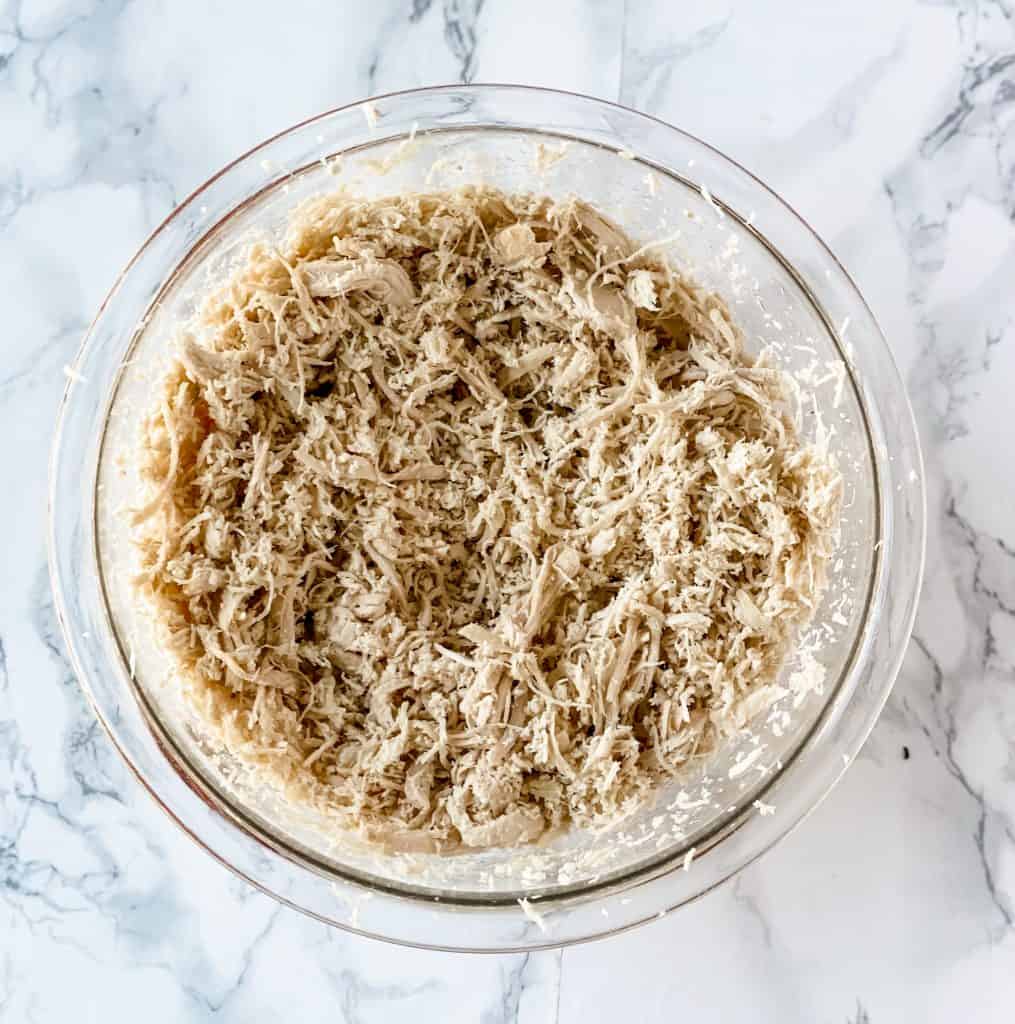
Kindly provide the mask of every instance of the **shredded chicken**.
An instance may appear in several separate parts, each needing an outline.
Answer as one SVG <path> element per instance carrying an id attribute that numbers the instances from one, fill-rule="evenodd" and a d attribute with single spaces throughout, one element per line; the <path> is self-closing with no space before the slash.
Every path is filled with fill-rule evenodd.
<path id="1" fill-rule="evenodd" d="M 326 196 L 301 205 L 279 250 L 259 244 L 180 335 L 176 359 L 144 428 L 139 463 L 149 488 L 135 514 L 143 590 L 181 682 L 208 725 L 237 756 L 258 767 L 291 799 L 315 805 L 365 837 L 400 851 L 527 844 L 569 826 L 601 826 L 645 804 L 658 785 L 738 732 L 780 693 L 780 668 L 819 600 L 837 536 L 841 480 L 828 454 L 799 440 L 792 425 L 789 388 L 779 372 L 753 364 L 723 303 L 636 246 L 602 214 L 583 203 L 471 188 L 455 192 L 368 200 Z"/>

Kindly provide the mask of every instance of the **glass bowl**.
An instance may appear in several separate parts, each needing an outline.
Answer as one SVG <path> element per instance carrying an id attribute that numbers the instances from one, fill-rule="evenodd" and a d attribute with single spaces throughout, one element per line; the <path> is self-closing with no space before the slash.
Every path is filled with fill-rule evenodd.
<path id="1" fill-rule="evenodd" d="M 213 856 L 260 889 L 319 920 L 391 941 L 444 949 L 500 951 L 563 945 L 626 929 L 694 899 L 745 867 L 797 824 L 829 790 L 861 747 L 886 699 L 910 635 L 922 570 L 925 522 L 921 461 L 911 410 L 886 342 L 847 273 L 798 215 L 749 173 L 704 143 L 656 119 L 592 98 L 517 86 L 458 86 L 405 92 L 325 113 L 272 138 L 226 167 L 181 204 L 141 248 L 112 288 L 82 344 L 61 407 L 51 466 L 50 561 L 56 605 L 76 675 L 111 739 L 140 781 L 172 818 Z M 307 813 L 281 804 L 270 787 L 207 737 L 171 684 L 150 628 L 133 604 L 128 518 L 136 483 L 131 457 L 174 322 L 187 318 L 207 284 L 226 272 L 252 237 L 279 237 L 291 207 L 307 196 L 344 186 L 373 195 L 478 182 L 560 196 L 575 193 L 617 220 L 637 241 L 657 241 L 672 261 L 727 299 L 753 350 L 764 348 L 799 382 L 801 433 L 810 440 L 823 430 L 843 472 L 845 491 L 841 544 L 828 591 L 807 636 L 825 673 L 825 684 L 800 692 L 660 795 L 654 805 L 609 831 L 577 831 L 532 849 L 473 852 L 448 857 L 382 854 Z"/>

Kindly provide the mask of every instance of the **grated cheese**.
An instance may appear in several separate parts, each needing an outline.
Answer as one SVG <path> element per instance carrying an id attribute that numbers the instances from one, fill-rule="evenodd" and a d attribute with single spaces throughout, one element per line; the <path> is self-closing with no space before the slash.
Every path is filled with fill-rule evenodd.
<path id="1" fill-rule="evenodd" d="M 368 101 L 361 104 L 360 108 L 363 114 L 368 127 L 372 128 L 376 127 L 380 119 L 380 115 L 374 103 Z"/>
<path id="2" fill-rule="evenodd" d="M 544 935 L 548 930 L 545 915 L 536 910 L 531 901 L 526 898 L 521 898 L 517 901 L 525 917 L 536 925 Z"/>

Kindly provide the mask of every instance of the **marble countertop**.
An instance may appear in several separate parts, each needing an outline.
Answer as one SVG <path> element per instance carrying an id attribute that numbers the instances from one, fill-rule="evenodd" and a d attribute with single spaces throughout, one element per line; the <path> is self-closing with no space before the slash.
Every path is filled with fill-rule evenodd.
<path id="1" fill-rule="evenodd" d="M 0 408 L 8 497 L 0 506 L 5 549 L 0 601 L 0 1022 L 273 1020 L 546 1022 L 641 1021 L 916 1022 L 1011 1021 L 1015 1012 L 1015 423 L 1015 8 L 1010 0 L 982 2 L 719 0 L 673 4 L 663 0 L 397 0 L 206 4 L 197 0 L 10 0 L 0 3 L 0 290 L 6 311 L 0 350 Z M 44 544 L 47 452 L 66 365 L 115 273 L 176 202 L 239 151 L 309 114 L 381 91 L 459 80 L 514 81 L 579 90 L 648 110 L 712 142 L 766 179 L 812 223 L 852 272 L 881 322 L 904 373 L 919 421 L 928 475 L 929 565 L 914 638 L 888 707 L 859 759 L 814 816 L 758 864 L 695 905 L 622 937 L 560 952 L 488 958 L 397 949 L 330 930 L 249 889 L 181 835 L 134 782 L 85 706 L 62 650 L 47 581 Z"/>

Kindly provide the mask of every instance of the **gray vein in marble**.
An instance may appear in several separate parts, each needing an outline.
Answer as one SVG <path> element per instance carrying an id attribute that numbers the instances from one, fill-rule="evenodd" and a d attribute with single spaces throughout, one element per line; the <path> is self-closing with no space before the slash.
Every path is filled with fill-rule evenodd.
<path id="1" fill-rule="evenodd" d="M 95 37 L 111 36 L 129 0 L 102 4 L 83 14 L 74 15 L 53 29 L 34 35 L 23 32 L 19 22 L 20 4 L 15 12 L 12 36 L 16 43 L 6 56 L 7 72 L 25 49 L 33 80 L 28 94 L 34 105 L 41 107 L 45 124 L 51 128 L 69 121 L 92 130 L 80 133 L 81 140 L 87 143 L 73 169 L 28 189 L 18 177 L 0 184 L 8 196 L 0 207 L 0 228 L 24 205 L 51 191 L 97 182 L 138 187 L 145 193 L 149 224 L 159 223 L 167 209 L 177 205 L 177 189 L 162 170 L 169 162 L 167 153 L 157 147 L 148 152 L 157 136 L 155 129 L 163 96 L 145 108 L 132 108 L 129 97 L 118 93 L 113 104 L 100 83 L 112 79 L 109 66 L 96 73 L 93 86 L 85 85 L 71 95 L 57 99 L 50 81 L 68 55 L 60 51 L 63 43 L 85 43 Z M 123 110 L 125 116 L 117 117 L 113 111 Z"/>
<path id="2" fill-rule="evenodd" d="M 941 760 L 948 772 L 975 803 L 977 810 L 977 826 L 973 837 L 983 874 L 983 879 L 990 899 L 1001 919 L 1001 932 L 1012 927 L 1015 919 L 998 887 L 986 844 L 987 825 L 992 816 L 983 794 L 970 781 L 954 753 L 957 734 L 955 721 L 944 701 L 945 673 L 924 639 L 914 634 L 913 643 L 928 662 L 932 675 L 932 703 L 944 741 L 939 743 L 932 730 L 915 715 L 934 752 Z M 904 700 L 904 704 L 911 713 L 913 708 Z M 1000 938 L 1000 931 L 993 936 L 995 941 Z"/>
<path id="3" fill-rule="evenodd" d="M 87 719 L 76 721 L 68 730 L 65 745 L 67 761 L 72 777 L 79 787 L 83 798 L 102 797 L 120 803 L 124 803 L 120 788 L 122 780 L 117 773 L 110 771 L 111 765 L 109 742 L 97 719 L 91 716 Z"/>
<path id="4" fill-rule="evenodd" d="M 460 63 L 459 80 L 464 83 L 472 82 L 476 68 L 477 23 L 484 4 L 484 0 L 444 0 L 445 37 L 450 49 Z"/>
<path id="5" fill-rule="evenodd" d="M 556 962 L 554 1009 L 553 1024 L 559 1024 L 560 1019 L 563 963 L 565 952 L 562 948 L 554 953 Z"/>
<path id="6" fill-rule="evenodd" d="M 915 159 L 896 171 L 884 187 L 906 247 L 909 264 L 910 296 L 919 348 L 909 384 L 922 432 L 927 470 L 935 484 L 930 493 L 932 529 L 930 570 L 913 644 L 928 670 L 919 674 L 923 686 L 900 697 L 907 716 L 917 723 L 938 759 L 972 805 L 974 826 L 972 836 L 984 887 L 996 920 L 990 929 L 992 942 L 999 942 L 1015 926 L 1015 904 L 1002 874 L 1004 849 L 1011 841 L 1012 827 L 1003 808 L 993 805 L 960 743 L 962 700 L 969 701 L 969 687 L 986 694 L 991 671 L 1005 670 L 992 624 L 995 615 L 1015 616 L 1015 554 L 1007 541 L 978 527 L 968 511 L 976 508 L 975 499 L 948 463 L 948 447 L 971 437 L 983 383 L 990 377 L 1003 343 L 1011 343 L 1010 307 L 1002 322 L 989 312 L 990 293 L 964 307 L 934 305 L 930 299 L 952 256 L 953 225 L 971 194 L 1014 212 L 1015 162 L 1003 156 L 1003 139 L 1015 135 L 1015 110 L 1007 96 L 1015 57 L 1008 10 L 1000 5 L 963 6 L 958 15 L 966 61 L 955 81 L 956 95 L 921 141 Z M 961 605 L 963 620 L 941 630 L 930 623 L 942 558 Z M 939 179 L 960 153 L 988 170 Z M 1009 25 L 998 34 L 985 16 L 996 8 Z M 987 274 L 1003 272 L 991 265 Z"/>
<path id="7" fill-rule="evenodd" d="M 458 80 L 463 83 L 473 82 L 476 69 L 476 56 L 478 20 L 486 0 L 443 0 L 444 37 L 449 49 L 459 64 Z M 434 0 L 412 0 L 412 6 L 409 18 L 410 23 L 417 23 L 429 12 L 433 5 Z"/>
<path id="8" fill-rule="evenodd" d="M 499 974 L 500 986 L 495 1005 L 485 1009 L 480 1018 L 483 1024 L 522 1024 L 531 1019 L 530 1011 L 533 1004 L 546 1013 L 544 1020 L 559 1020 L 561 982 L 564 952 L 560 950 L 518 954 L 502 958 Z M 545 991 L 548 985 L 551 991 L 550 1000 L 546 998 Z"/>
<path id="9" fill-rule="evenodd" d="M 729 16 L 716 20 L 676 42 L 665 40 L 647 49 L 638 49 L 633 45 L 625 45 L 621 68 L 620 102 L 645 109 L 651 109 L 659 104 L 660 97 L 666 90 L 676 65 L 686 58 L 709 48 L 719 40 L 729 24 Z M 625 25 L 630 19 L 625 6 Z"/>
<path id="10" fill-rule="evenodd" d="M 938 386 L 944 391 L 945 400 L 943 406 L 936 413 L 932 428 L 944 442 L 954 441 L 968 435 L 969 429 L 965 419 L 965 411 L 976 398 L 975 390 L 970 387 L 970 379 L 973 374 L 990 372 L 992 351 L 1000 341 L 999 336 L 988 332 L 980 343 L 951 344 L 947 345 L 938 340 L 939 328 L 930 320 L 920 320 L 919 325 L 925 339 L 921 354 L 923 359 L 915 378 L 922 384 Z M 920 231 L 924 233 L 933 228 L 936 235 L 940 226 L 942 234 L 944 225 L 922 225 Z"/>
<path id="11" fill-rule="evenodd" d="M 61 327 L 34 348 L 31 354 L 26 354 L 25 361 L 8 372 L 0 373 L 0 399 L 6 393 L 25 383 L 39 372 L 39 367 L 51 354 L 66 360 L 75 351 L 86 328 L 84 322 L 74 322 Z"/>
<path id="12" fill-rule="evenodd" d="M 13 955 L 9 952 L 5 952 L 0 963 L 0 1015 L 4 1014 L 14 995 L 15 975 Z"/>
<path id="13" fill-rule="evenodd" d="M 64 648 L 50 588 L 47 567 L 42 565 L 36 573 L 31 595 L 32 625 L 37 636 L 53 661 L 57 664 L 65 681 L 76 689 L 76 681 Z"/>
<path id="14" fill-rule="evenodd" d="M 0 750 L 10 762 L 9 779 L 17 816 L 2 829 L 6 838 L 0 850 L 0 895 L 34 935 L 41 929 L 52 942 L 73 947 L 83 956 L 97 960 L 97 954 L 73 934 L 63 934 L 65 915 L 90 909 L 105 920 L 118 941 L 137 952 L 139 962 L 166 970 L 173 979 L 179 978 L 178 966 L 154 961 L 144 952 L 154 939 L 153 924 L 163 908 L 178 916 L 181 908 L 160 879 L 140 892 L 125 876 L 115 850 L 108 846 L 103 833 L 90 822 L 97 799 L 121 806 L 126 774 L 105 743 L 100 740 L 97 725 L 79 694 L 58 638 L 55 616 L 43 573 L 39 574 L 32 614 L 36 636 L 57 666 L 71 716 L 64 745 L 68 779 L 75 783 L 59 794 L 45 794 L 12 722 L 0 723 Z M 56 846 L 52 858 L 23 855 L 19 849 L 27 830 L 39 816 L 50 819 L 66 837 L 75 836 L 93 863 L 80 868 L 60 866 L 69 853 Z M 124 822 L 157 864 L 164 855 L 129 818 Z"/>
<path id="15" fill-rule="evenodd" d="M 925 137 L 921 146 L 921 156 L 932 157 L 941 148 L 963 131 L 972 114 L 978 109 L 986 105 L 977 94 L 986 86 L 995 85 L 1000 95 L 1001 102 L 1005 102 L 1004 87 L 1012 84 L 999 76 L 1015 65 L 1015 53 L 993 56 L 965 69 L 957 103 L 939 123 Z"/>
<path id="16" fill-rule="evenodd" d="M 773 948 L 773 939 L 771 927 L 757 900 L 750 891 L 752 875 L 744 873 L 734 879 L 732 887 L 732 893 L 736 902 L 743 907 L 756 922 L 759 928 L 764 947 L 770 950 Z"/>
<path id="17" fill-rule="evenodd" d="M 481 1024 L 517 1024 L 518 1020 L 520 1002 L 525 985 L 525 973 L 529 965 L 530 954 L 526 953 L 513 962 L 510 967 L 502 971 L 503 988 L 500 994 L 500 1005 L 496 1010 L 484 1013 Z"/>
<path id="18" fill-rule="evenodd" d="M 85 829 L 80 829 L 61 808 L 59 803 L 40 794 L 36 774 L 27 758 L 27 751 L 20 745 L 17 727 L 13 722 L 0 723 L 0 756 L 7 762 L 9 794 L 13 799 L 14 818 L 4 822 L 4 839 L 0 847 L 0 897 L 25 923 L 33 935 L 40 926 L 46 928 L 50 940 L 73 944 L 85 955 L 91 956 L 88 949 L 68 938 L 61 939 L 57 933 L 63 913 L 81 909 L 88 900 L 85 886 L 97 878 L 95 872 L 74 876 L 63 871 L 53 862 L 38 858 L 27 859 L 20 854 L 18 847 L 33 815 L 38 814 L 53 819 L 69 831 L 78 831 L 94 851 L 101 854 L 101 843 Z M 113 866 L 108 872 L 108 882 L 114 882 L 118 874 Z"/>
<path id="19" fill-rule="evenodd" d="M 973 556 L 973 565 L 971 581 L 972 593 L 984 599 L 989 609 L 997 610 L 1009 616 L 1015 616 L 1015 564 L 1005 565 L 1012 575 L 1012 595 L 1001 592 L 1006 583 L 998 569 L 998 565 L 1009 560 L 1015 559 L 1015 551 L 1001 539 L 973 527 L 970 521 L 959 512 L 954 496 L 949 496 L 944 513 L 946 520 L 954 525 L 963 545 Z M 995 578 L 987 580 L 988 574 Z"/>
<path id="20" fill-rule="evenodd" d="M 240 969 L 234 980 L 215 998 L 209 996 L 204 992 L 192 986 L 186 985 L 181 986 L 195 1004 L 217 1015 L 221 1013 L 230 1001 L 239 993 L 248 977 L 251 966 L 258 952 L 273 929 L 284 909 L 281 905 L 277 905 L 272 911 L 265 924 L 253 937 L 242 955 Z M 173 965 L 165 964 L 164 969 L 168 971 L 171 977 L 175 977 Z"/>
<path id="21" fill-rule="evenodd" d="M 850 1017 L 845 1024 L 871 1024 L 871 1017 L 861 1002 L 857 1000 L 855 1016 Z"/>
<path id="22" fill-rule="evenodd" d="M 439 984 L 432 980 L 413 985 L 406 985 L 397 983 L 385 984 L 372 984 L 355 972 L 346 970 L 341 972 L 343 1018 L 346 1024 L 365 1024 L 366 1018 L 360 1013 L 364 1005 L 398 1003 L 423 993 L 437 989 Z"/>

